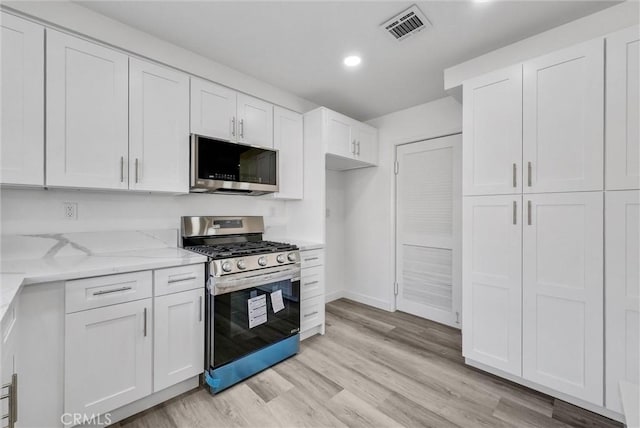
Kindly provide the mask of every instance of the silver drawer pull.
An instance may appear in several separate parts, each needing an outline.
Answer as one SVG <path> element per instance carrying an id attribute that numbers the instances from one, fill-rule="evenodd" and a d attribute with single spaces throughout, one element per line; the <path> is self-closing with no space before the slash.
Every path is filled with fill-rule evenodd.
<path id="1" fill-rule="evenodd" d="M 189 281 L 197 279 L 197 277 L 195 276 L 189 276 L 189 277 L 170 279 L 168 281 L 168 283 L 174 283 L 178 282 Z"/>
<path id="2" fill-rule="evenodd" d="M 308 282 L 303 285 L 307 286 L 317 284 L 320 282 L 316 280 L 317 281 L 314 281 Z"/>
<path id="3" fill-rule="evenodd" d="M 530 162 L 528 162 L 527 168 L 528 170 L 528 174 L 527 172 L 528 178 L 528 187 L 532 187 L 532 163 Z"/>
<path id="4" fill-rule="evenodd" d="M 0 396 L 0 400 L 2 400 L 7 399 L 11 397 L 11 393 L 8 393 Z M 6 386 L 8 387 L 12 386 L 10 385 L 10 384 Z"/>
<path id="5" fill-rule="evenodd" d="M 113 293 L 125 291 L 130 290 L 133 288 L 129 286 L 125 287 L 123 287 L 115 289 L 109 290 L 103 290 L 95 292 L 92 294 L 95 296 Z"/>
<path id="6" fill-rule="evenodd" d="M 306 258 L 303 260 L 308 262 L 309 261 L 317 260 L 320 258 L 318 257 L 312 257 L 310 258 Z"/>
<path id="7" fill-rule="evenodd" d="M 203 297 L 201 296 L 199 296 L 199 322 L 202 322 L 202 303 Z"/>
<path id="8" fill-rule="evenodd" d="M 147 335 L 147 309 L 145 306 L 144 311 L 144 337 L 148 336 Z"/>
<path id="9" fill-rule="evenodd" d="M 515 226 L 517 223 L 517 202 L 515 201 L 513 201 L 513 219 L 512 221 Z"/>
<path id="10" fill-rule="evenodd" d="M 305 318 L 318 314 L 318 311 L 315 311 L 308 314 L 305 314 L 304 316 Z"/>
<path id="11" fill-rule="evenodd" d="M 512 184 L 515 189 L 517 186 L 517 167 L 516 163 L 513 163 L 512 170 Z"/>

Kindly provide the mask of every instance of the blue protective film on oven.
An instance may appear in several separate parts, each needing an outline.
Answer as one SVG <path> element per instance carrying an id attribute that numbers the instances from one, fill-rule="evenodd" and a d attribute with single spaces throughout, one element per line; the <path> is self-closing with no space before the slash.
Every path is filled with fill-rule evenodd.
<path id="1" fill-rule="evenodd" d="M 283 360 L 295 354 L 299 351 L 299 333 L 289 337 L 229 363 L 221 367 L 211 370 L 205 371 L 205 382 L 209 385 L 211 393 L 217 393 Z"/>

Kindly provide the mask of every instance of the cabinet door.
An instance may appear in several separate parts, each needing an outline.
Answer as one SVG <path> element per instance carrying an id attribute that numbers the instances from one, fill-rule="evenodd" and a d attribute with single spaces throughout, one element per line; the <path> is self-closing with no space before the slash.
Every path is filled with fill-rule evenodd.
<path id="1" fill-rule="evenodd" d="M 204 368 L 204 287 L 193 290 L 166 295 L 155 298 L 154 325 L 155 332 L 154 341 L 154 393 L 177 383 L 202 373 Z"/>
<path id="2" fill-rule="evenodd" d="M 274 109 L 274 149 L 279 150 L 278 157 L 278 176 L 279 192 L 274 195 L 276 198 L 285 199 L 303 199 L 303 172 L 304 168 L 303 143 L 303 119 L 301 114 L 275 106 Z"/>
<path id="3" fill-rule="evenodd" d="M 517 65 L 509 68 L 490 73 L 463 83 L 463 163 L 464 167 L 463 180 L 463 195 L 502 194 L 514 194 L 522 192 L 522 65 Z"/>
<path id="4" fill-rule="evenodd" d="M 607 49 L 606 74 L 606 154 L 606 175 L 605 182 L 606 188 L 612 190 L 640 188 L 640 110 L 639 106 L 640 92 L 640 28 L 636 26 L 616 33 L 606 38 Z"/>
<path id="5" fill-rule="evenodd" d="M 46 185 L 51 186 L 61 186 L 112 189 L 124 189 L 128 187 L 126 172 L 128 149 L 128 59 L 126 55 L 99 45 L 72 36 L 47 29 L 46 67 L 46 139 Z"/>
<path id="6" fill-rule="evenodd" d="M 16 368 L 17 359 L 16 355 L 18 340 L 18 310 L 19 298 L 16 298 L 14 302 L 8 307 L 5 315 L 0 324 L 0 381 L 2 385 L 11 384 L 14 373 L 18 373 Z M 11 426 L 15 421 L 17 405 L 14 399 L 15 396 L 0 400 L 0 415 L 12 415 L 6 426 Z M 2 388 L 2 394 L 9 394 L 10 392 L 8 388 Z"/>
<path id="7" fill-rule="evenodd" d="M 264 147 L 273 148 L 273 105 L 262 100 L 239 93 L 237 96 L 238 141 L 242 143 Z"/>
<path id="8" fill-rule="evenodd" d="M 188 75 L 150 63 L 130 58 L 130 120 L 129 125 L 130 137 L 129 188 L 137 190 L 179 192 L 188 193 L 189 185 L 189 84 Z"/>
<path id="9" fill-rule="evenodd" d="M 227 140 L 231 141 L 236 139 L 236 91 L 207 81 L 191 77 L 191 133 L 218 139 Z"/>
<path id="10" fill-rule="evenodd" d="M 598 405 L 603 405 L 603 192 L 581 192 L 560 194 L 524 195 L 525 210 L 523 234 L 523 377 L 534 382 Z"/>
<path id="11" fill-rule="evenodd" d="M 1 11 L 1 76 L 1 125 L 0 182 L 4 184 L 44 185 L 44 28 L 40 26 Z"/>
<path id="12" fill-rule="evenodd" d="M 326 153 L 349 158 L 353 158 L 355 156 L 356 144 L 353 127 L 353 120 L 347 117 L 332 111 L 327 111 L 327 144 Z"/>
<path id="13" fill-rule="evenodd" d="M 94 414 L 109 412 L 152 393 L 152 298 L 135 301 L 65 315 L 65 371 L 64 376 L 65 402 L 65 412 Z"/>
<path id="14" fill-rule="evenodd" d="M 528 62 L 524 64 L 523 79 L 523 157 L 525 173 L 524 193 L 599 190 L 603 188 L 604 57 L 603 40 L 599 39 L 559 51 Z"/>
<path id="15" fill-rule="evenodd" d="M 358 160 L 372 165 L 376 165 L 378 161 L 378 134 L 376 129 L 365 125 L 360 124 L 357 128 L 357 137 L 356 156 Z"/>
<path id="16" fill-rule="evenodd" d="M 606 235 L 605 244 L 606 275 L 605 280 L 605 302 L 606 350 L 605 354 L 606 368 L 606 407 L 622 414 L 622 408 L 619 393 L 619 382 L 625 380 L 635 384 L 640 384 L 640 191 L 623 191 L 621 192 L 607 192 L 605 202 Z"/>
<path id="17" fill-rule="evenodd" d="M 463 353 L 465 357 L 518 376 L 521 376 L 521 253 L 522 235 L 521 196 L 487 196 L 463 198 L 463 288 L 463 316 L 462 321 Z"/>

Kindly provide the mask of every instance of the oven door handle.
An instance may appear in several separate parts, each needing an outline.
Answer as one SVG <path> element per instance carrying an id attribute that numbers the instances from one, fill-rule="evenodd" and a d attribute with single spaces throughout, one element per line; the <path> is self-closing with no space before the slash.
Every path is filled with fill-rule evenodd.
<path id="1" fill-rule="evenodd" d="M 214 295 L 218 295 L 255 287 L 266 284 L 287 280 L 295 281 L 300 279 L 300 268 L 279 270 L 269 273 L 258 273 L 248 276 L 244 276 L 240 278 L 227 277 L 219 278 L 213 278 L 213 287 L 209 287 L 210 292 Z"/>

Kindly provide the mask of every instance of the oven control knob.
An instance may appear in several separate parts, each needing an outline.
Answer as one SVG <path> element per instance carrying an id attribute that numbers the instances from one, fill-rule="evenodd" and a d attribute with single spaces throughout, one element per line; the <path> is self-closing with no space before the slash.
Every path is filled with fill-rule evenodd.
<path id="1" fill-rule="evenodd" d="M 283 263 L 287 260 L 286 259 L 284 254 L 281 254 L 277 255 L 276 259 L 278 263 Z"/>
<path id="2" fill-rule="evenodd" d="M 232 266 L 230 262 L 227 261 L 222 264 L 222 270 L 225 272 L 230 272 L 232 270 Z"/>
<path id="3" fill-rule="evenodd" d="M 262 266 L 266 266 L 267 264 L 267 259 L 264 257 L 259 257 L 258 262 L 259 265 Z"/>
<path id="4" fill-rule="evenodd" d="M 237 267 L 242 270 L 246 269 L 246 262 L 243 260 L 239 260 L 237 263 Z"/>
<path id="5" fill-rule="evenodd" d="M 289 261 L 294 262 L 297 260 L 296 254 L 294 253 L 289 253 L 287 257 Z"/>

